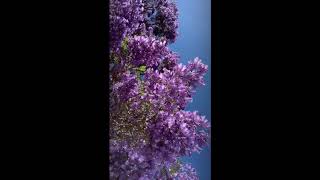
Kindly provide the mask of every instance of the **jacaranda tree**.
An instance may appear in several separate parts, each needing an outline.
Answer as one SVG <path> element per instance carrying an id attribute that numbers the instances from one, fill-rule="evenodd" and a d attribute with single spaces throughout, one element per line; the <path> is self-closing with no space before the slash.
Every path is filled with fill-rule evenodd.
<path id="1" fill-rule="evenodd" d="M 209 131 L 210 125 L 204 116 L 200 116 L 197 112 L 191 112 L 183 110 L 190 101 L 196 87 L 205 83 L 203 77 L 208 67 L 197 57 L 186 65 L 179 64 L 179 56 L 167 47 L 176 40 L 178 24 L 178 12 L 175 2 L 168 0 L 110 0 L 110 29 L 109 33 L 110 45 L 110 70 L 109 83 L 110 104 L 109 109 L 110 123 L 110 165 L 109 170 L 111 179 L 133 179 L 145 180 L 158 179 L 198 179 L 196 172 L 189 164 L 184 164 L 178 160 L 183 156 L 190 156 L 192 152 L 199 151 L 209 142 Z"/>

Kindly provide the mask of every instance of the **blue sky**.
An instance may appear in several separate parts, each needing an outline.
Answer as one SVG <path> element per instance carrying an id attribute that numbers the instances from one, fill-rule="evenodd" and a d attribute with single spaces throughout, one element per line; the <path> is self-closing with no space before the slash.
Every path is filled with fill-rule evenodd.
<path id="1" fill-rule="evenodd" d="M 179 30 L 178 28 L 179 35 L 176 42 L 170 45 L 170 47 L 173 51 L 178 52 L 181 58 L 180 62 L 186 65 L 189 60 L 193 60 L 195 57 L 199 57 L 203 63 L 208 65 L 209 69 L 205 77 L 205 81 L 206 85 L 196 89 L 196 93 L 193 97 L 193 102 L 187 106 L 186 110 L 193 111 L 198 111 L 201 115 L 205 115 L 208 120 L 211 121 L 211 47 L 211 0 L 188 0 L 186 1 L 177 1 L 176 0 L 179 12 Z M 187 157 L 182 159 L 184 161 L 190 162 L 195 169 L 197 170 L 200 180 L 207 180 L 211 179 L 211 148 L 206 146 L 200 154 L 194 153 L 191 157 Z"/>

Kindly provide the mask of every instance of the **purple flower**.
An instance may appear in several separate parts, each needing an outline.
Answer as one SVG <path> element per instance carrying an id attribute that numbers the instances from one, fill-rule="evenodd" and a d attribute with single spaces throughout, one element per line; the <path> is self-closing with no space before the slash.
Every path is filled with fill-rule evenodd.
<path id="1" fill-rule="evenodd" d="M 200 152 L 201 148 L 208 145 L 210 125 L 204 116 L 200 116 L 197 112 L 184 111 L 187 104 L 192 101 L 192 96 L 197 85 L 204 85 L 203 77 L 208 68 L 198 57 L 186 65 L 179 64 L 179 55 L 171 51 L 168 47 L 168 43 L 174 42 L 177 36 L 178 16 L 176 5 L 171 0 L 111 0 L 110 5 L 110 59 L 110 100 L 110 124 L 110 169 L 110 179 L 197 179 L 194 169 L 187 165 L 181 165 L 180 169 L 170 172 L 171 167 L 177 163 L 177 159 L 183 156 L 189 155 L 193 152 Z"/>

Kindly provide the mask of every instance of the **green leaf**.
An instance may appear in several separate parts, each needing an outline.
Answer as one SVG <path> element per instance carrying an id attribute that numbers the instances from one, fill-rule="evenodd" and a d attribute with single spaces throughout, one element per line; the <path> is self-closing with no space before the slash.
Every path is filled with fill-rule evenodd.
<path id="1" fill-rule="evenodd" d="M 146 70 L 146 66 L 144 65 L 142 66 L 140 66 L 138 70 L 141 72 L 145 72 Z"/>
<path id="2" fill-rule="evenodd" d="M 128 49 L 128 41 L 129 41 L 128 37 L 125 37 L 121 44 L 121 47 L 123 51 L 127 51 Z"/>
<path id="3" fill-rule="evenodd" d="M 181 167 L 181 165 L 180 161 L 177 161 L 177 163 L 173 164 L 170 168 L 169 170 L 170 174 L 173 174 L 179 171 Z"/>

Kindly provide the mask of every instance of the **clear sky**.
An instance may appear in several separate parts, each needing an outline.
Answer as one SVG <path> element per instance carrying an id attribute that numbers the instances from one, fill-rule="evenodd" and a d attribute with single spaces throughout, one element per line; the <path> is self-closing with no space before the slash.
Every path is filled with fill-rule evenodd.
<path id="1" fill-rule="evenodd" d="M 179 30 L 178 28 L 179 35 L 176 42 L 170 45 L 170 47 L 173 51 L 178 52 L 181 58 L 180 62 L 186 65 L 189 60 L 193 60 L 195 57 L 199 57 L 203 63 L 208 65 L 209 69 L 205 77 L 205 81 L 206 85 L 196 89 L 196 93 L 193 97 L 193 102 L 189 104 L 186 110 L 193 111 L 197 110 L 201 115 L 205 115 L 208 120 L 211 121 L 211 47 L 211 0 L 185 0 L 187 1 L 176 0 L 179 12 Z M 181 159 L 184 161 L 190 162 L 197 171 L 200 180 L 207 180 L 211 179 L 211 148 L 206 146 L 200 154 L 194 153 L 192 157 L 188 157 Z"/>

